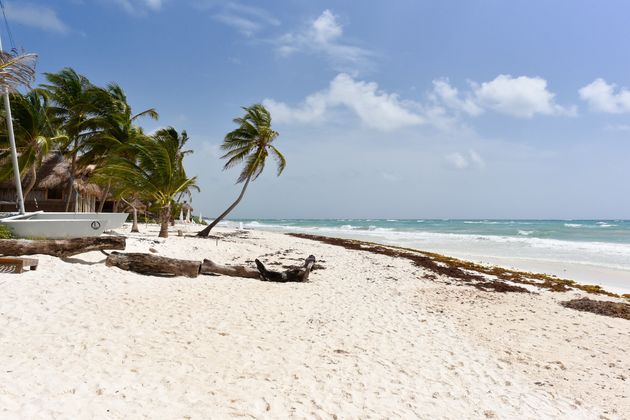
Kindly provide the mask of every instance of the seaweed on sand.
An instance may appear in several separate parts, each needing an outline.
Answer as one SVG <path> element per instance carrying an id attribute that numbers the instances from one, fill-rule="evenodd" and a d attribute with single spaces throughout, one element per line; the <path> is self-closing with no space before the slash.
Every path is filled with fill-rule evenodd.
<path id="1" fill-rule="evenodd" d="M 630 320 L 630 304 L 617 302 L 596 300 L 586 298 L 577 299 L 561 302 L 560 304 L 565 307 L 581 311 L 591 312 L 597 314 L 613 317 L 617 317 Z"/>
<path id="2" fill-rule="evenodd" d="M 508 292 L 529 292 L 527 288 L 516 285 L 519 284 L 525 285 L 557 292 L 564 292 L 577 289 L 594 294 L 600 294 L 615 297 L 621 296 L 609 292 L 596 285 L 584 285 L 576 283 L 572 280 L 559 278 L 551 275 L 512 270 L 494 266 L 488 266 L 454 258 L 435 253 L 362 241 L 306 234 L 297 234 L 291 233 L 287 235 L 300 238 L 313 240 L 350 249 L 368 252 L 400 258 L 405 258 L 411 261 L 417 266 L 428 270 L 435 274 L 449 277 L 455 280 L 463 282 L 485 291 Z"/>

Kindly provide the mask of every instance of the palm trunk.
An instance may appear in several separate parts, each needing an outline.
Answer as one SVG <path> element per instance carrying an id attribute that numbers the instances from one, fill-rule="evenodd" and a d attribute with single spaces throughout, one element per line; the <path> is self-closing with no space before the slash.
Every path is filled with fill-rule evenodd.
<path id="1" fill-rule="evenodd" d="M 138 219 L 137 210 L 134 206 L 133 209 L 133 222 L 131 230 L 131 232 L 139 232 L 138 223 Z"/>
<path id="2" fill-rule="evenodd" d="M 233 204 L 209 225 L 197 234 L 197 236 L 202 237 L 207 237 L 212 229 L 232 211 L 240 202 L 243 197 L 246 190 L 251 179 L 251 174 L 246 180 L 243 186 L 241 193 Z"/>
<path id="3" fill-rule="evenodd" d="M 100 213 L 102 212 L 108 195 L 111 187 L 111 180 L 110 180 L 101 198 L 101 200 L 99 204 L 99 207 L 97 212 Z"/>
<path id="4" fill-rule="evenodd" d="M 69 187 L 68 186 L 67 196 L 68 196 L 66 201 L 65 212 L 68 212 L 72 198 L 72 193 L 73 189 L 74 179 L 76 165 L 76 161 L 77 155 L 75 151 L 72 156 L 71 164 L 70 168 Z M 76 139 L 75 141 L 75 148 L 76 146 Z"/>
<path id="5" fill-rule="evenodd" d="M 159 237 L 168 238 L 168 230 L 170 218 L 171 209 L 170 208 L 170 203 L 164 207 L 163 206 L 160 210 L 160 228 Z"/>
<path id="6" fill-rule="evenodd" d="M 27 197 L 34 187 L 36 183 L 37 169 L 35 165 L 31 165 L 30 171 L 31 173 L 31 179 L 29 183 L 25 188 L 23 194 L 24 203 L 26 206 Z"/>

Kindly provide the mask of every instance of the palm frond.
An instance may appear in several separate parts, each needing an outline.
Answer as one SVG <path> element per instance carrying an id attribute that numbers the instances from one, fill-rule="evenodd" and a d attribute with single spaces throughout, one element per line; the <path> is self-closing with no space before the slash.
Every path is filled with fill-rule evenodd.
<path id="1" fill-rule="evenodd" d="M 136 114 L 131 117 L 131 121 L 134 121 L 139 118 L 145 117 L 145 116 L 150 118 L 154 120 L 158 120 L 159 119 L 159 115 L 156 109 L 152 108 L 146 110 Z"/>
<path id="2" fill-rule="evenodd" d="M 278 165 L 278 175 L 280 175 L 286 166 L 286 158 L 271 144 L 279 134 L 271 128 L 271 116 L 268 110 L 261 104 L 255 104 L 248 107 L 243 107 L 245 114 L 241 117 L 233 118 L 234 123 L 239 126 L 225 135 L 224 141 L 220 147 L 226 153 L 220 158 L 227 159 L 223 169 L 227 170 L 244 162 L 244 166 L 239 175 L 237 184 L 248 180 L 254 180 L 262 174 L 270 149 Z"/>
<path id="3" fill-rule="evenodd" d="M 11 90 L 15 90 L 20 86 L 30 87 L 35 78 L 35 64 L 37 60 L 37 55 L 33 54 L 28 54 L 14 55 L 0 50 L 0 83 L 3 87 L 7 87 Z"/>
<path id="4" fill-rule="evenodd" d="M 280 175 L 284 170 L 286 166 L 286 159 L 282 153 L 281 153 L 275 146 L 271 145 L 269 147 L 272 152 L 272 154 L 278 165 L 277 176 L 281 176 Z"/>

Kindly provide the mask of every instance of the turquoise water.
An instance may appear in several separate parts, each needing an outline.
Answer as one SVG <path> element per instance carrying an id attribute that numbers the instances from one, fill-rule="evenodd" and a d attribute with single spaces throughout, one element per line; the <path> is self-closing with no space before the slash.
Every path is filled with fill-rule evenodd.
<path id="1" fill-rule="evenodd" d="M 336 231 L 343 233 L 378 232 L 401 232 L 412 233 L 417 232 L 466 235 L 485 235 L 525 238 L 551 239 L 571 241 L 602 242 L 625 244 L 630 244 L 630 220 L 473 220 L 413 219 L 409 220 L 387 219 L 245 219 L 236 221 L 248 226 L 275 227 L 287 230 L 313 230 Z"/>
<path id="2" fill-rule="evenodd" d="M 448 220 L 414 219 L 409 220 L 387 219 L 244 219 L 225 222 L 228 226 L 285 232 L 306 233 L 358 239 L 425 250 L 467 259 L 569 277 L 579 281 L 601 284 L 630 291 L 630 220 Z"/>

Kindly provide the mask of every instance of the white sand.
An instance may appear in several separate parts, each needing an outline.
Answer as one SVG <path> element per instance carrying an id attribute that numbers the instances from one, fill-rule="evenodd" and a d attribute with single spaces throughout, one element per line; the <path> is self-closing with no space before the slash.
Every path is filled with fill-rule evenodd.
<path id="1" fill-rule="evenodd" d="M 64 261 L 41 255 L 39 270 L 18 275 L 0 274 L 0 418 L 277 418 L 599 418 L 630 417 L 629 374 L 630 321 L 569 310 L 556 303 L 580 294 L 498 294 L 421 278 L 424 273 L 408 261 L 346 249 L 266 232 L 249 232 L 247 237 L 218 240 L 172 237 L 165 241 L 157 238 L 154 226 L 148 234 L 128 238 L 128 251 L 146 251 L 153 246 L 161 256 L 192 259 L 211 258 L 217 262 L 235 264 L 258 257 L 267 263 L 299 264 L 309 254 L 314 254 L 326 269 L 314 271 L 308 284 L 275 284 L 249 279 L 205 275 L 195 279 L 143 276 L 104 266 L 104 255 L 93 251 Z"/>

